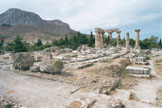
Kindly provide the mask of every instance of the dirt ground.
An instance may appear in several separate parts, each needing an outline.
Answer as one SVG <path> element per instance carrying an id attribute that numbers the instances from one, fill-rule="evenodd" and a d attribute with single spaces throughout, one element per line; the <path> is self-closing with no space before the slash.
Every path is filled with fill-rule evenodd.
<path id="1" fill-rule="evenodd" d="M 156 57 L 150 60 L 150 67 L 152 70 L 151 74 L 155 77 L 149 78 L 138 78 L 127 76 L 124 71 L 121 75 L 112 74 L 112 70 L 109 69 L 112 68 L 117 72 L 121 69 L 118 65 L 122 58 L 118 58 L 114 60 L 105 61 L 101 61 L 90 66 L 82 69 L 68 70 L 64 70 L 61 75 L 53 75 L 42 73 L 35 73 L 27 71 L 24 72 L 20 71 L 14 71 L 11 69 L 12 63 L 8 60 L 2 60 L 3 57 L 0 57 L 1 61 L 0 66 L 0 95 L 5 95 L 3 96 L 11 97 L 20 103 L 27 108 L 64 108 L 68 106 L 72 103 L 78 103 L 79 107 L 81 105 L 80 101 L 83 100 L 87 102 L 96 101 L 92 108 L 109 108 L 107 104 L 110 98 L 120 99 L 127 108 L 162 108 L 162 90 L 161 92 L 162 85 L 161 70 L 160 66 L 157 66 L 157 62 L 153 62 L 156 58 Z M 122 83 L 116 90 L 109 94 L 100 93 L 100 90 L 106 90 L 112 87 L 114 82 L 119 79 L 120 79 Z M 133 94 L 133 99 L 129 99 L 131 94 Z M 158 64 L 162 62 L 160 61 Z"/>

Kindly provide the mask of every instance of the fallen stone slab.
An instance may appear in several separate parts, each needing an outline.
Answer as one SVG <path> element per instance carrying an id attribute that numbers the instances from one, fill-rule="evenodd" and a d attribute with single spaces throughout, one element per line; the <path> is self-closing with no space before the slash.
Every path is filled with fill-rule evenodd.
<path id="1" fill-rule="evenodd" d="M 127 66 L 126 68 L 126 72 L 130 75 L 150 75 L 150 70 L 152 69 L 145 67 L 131 66 Z"/>

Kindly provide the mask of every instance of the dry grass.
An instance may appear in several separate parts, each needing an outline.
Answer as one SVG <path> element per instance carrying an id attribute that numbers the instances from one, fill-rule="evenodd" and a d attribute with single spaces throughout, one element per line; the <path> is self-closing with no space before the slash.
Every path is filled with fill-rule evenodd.
<path id="1" fill-rule="evenodd" d="M 162 75 L 162 57 L 158 59 L 157 59 L 154 64 L 155 64 L 155 71 L 158 73 L 156 74 Z"/>
<path id="2" fill-rule="evenodd" d="M 162 86 L 158 89 L 157 94 L 156 101 L 156 105 L 160 107 L 161 108 L 162 106 Z"/>

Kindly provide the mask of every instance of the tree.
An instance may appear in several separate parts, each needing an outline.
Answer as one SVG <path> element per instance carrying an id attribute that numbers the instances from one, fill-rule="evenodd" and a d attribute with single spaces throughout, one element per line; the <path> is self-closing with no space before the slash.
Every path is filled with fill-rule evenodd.
<path id="1" fill-rule="evenodd" d="M 65 40 L 65 44 L 68 45 L 69 41 L 68 36 L 66 33 Z"/>
<path id="2" fill-rule="evenodd" d="M 109 36 L 105 37 L 105 43 L 108 44 L 109 44 Z"/>
<path id="3" fill-rule="evenodd" d="M 28 50 L 26 44 L 22 42 L 22 37 L 21 39 L 18 35 L 12 42 L 7 45 L 6 50 L 11 51 L 15 53 L 20 52 L 27 52 Z"/>
<path id="4" fill-rule="evenodd" d="M 162 43 L 161 40 L 160 38 L 159 44 L 161 47 Z"/>
<path id="5" fill-rule="evenodd" d="M 39 46 L 43 45 L 41 40 L 39 38 L 38 41 L 36 44 L 38 46 Z"/>
<path id="6" fill-rule="evenodd" d="M 92 47 L 94 43 L 94 37 L 91 30 L 90 37 L 88 42 L 88 46 Z"/>
<path id="7" fill-rule="evenodd" d="M 0 49 L 4 48 L 3 47 L 4 41 L 5 40 L 1 39 L 0 44 Z"/>
<path id="8" fill-rule="evenodd" d="M 145 39 L 140 41 L 140 45 L 142 49 L 147 49 L 154 48 L 158 48 L 159 46 L 157 40 L 158 42 L 158 37 L 154 36 L 149 37 L 151 38 L 147 38 Z"/>
<path id="9" fill-rule="evenodd" d="M 59 44 L 58 40 L 54 39 L 56 40 L 52 40 L 54 41 L 52 42 L 54 46 L 59 46 Z"/>
<path id="10" fill-rule="evenodd" d="M 78 40 L 77 42 L 77 37 L 79 37 L 74 35 L 71 39 L 71 41 L 70 48 L 75 49 L 73 50 L 77 49 L 80 44 Z"/>
<path id="11" fill-rule="evenodd" d="M 66 43 L 64 39 L 62 37 L 59 41 L 59 45 L 61 46 L 62 45 L 66 45 Z"/>
<path id="12" fill-rule="evenodd" d="M 133 48 L 135 45 L 135 40 L 131 38 L 130 40 L 130 44 Z"/>

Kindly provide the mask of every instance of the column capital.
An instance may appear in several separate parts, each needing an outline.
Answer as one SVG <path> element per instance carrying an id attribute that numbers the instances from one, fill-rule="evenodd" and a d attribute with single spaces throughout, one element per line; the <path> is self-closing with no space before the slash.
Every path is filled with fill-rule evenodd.
<path id="1" fill-rule="evenodd" d="M 103 33 L 105 31 L 100 28 L 95 28 L 95 32 L 98 33 Z"/>
<path id="2" fill-rule="evenodd" d="M 117 31 L 117 33 L 121 33 L 121 31 Z"/>
<path id="3" fill-rule="evenodd" d="M 127 32 L 126 35 L 129 35 L 129 32 Z"/>
<path id="4" fill-rule="evenodd" d="M 108 31 L 109 34 L 112 34 L 114 32 L 112 31 Z"/>
<path id="5" fill-rule="evenodd" d="M 140 32 L 142 30 L 138 29 L 135 29 L 135 32 Z"/>

